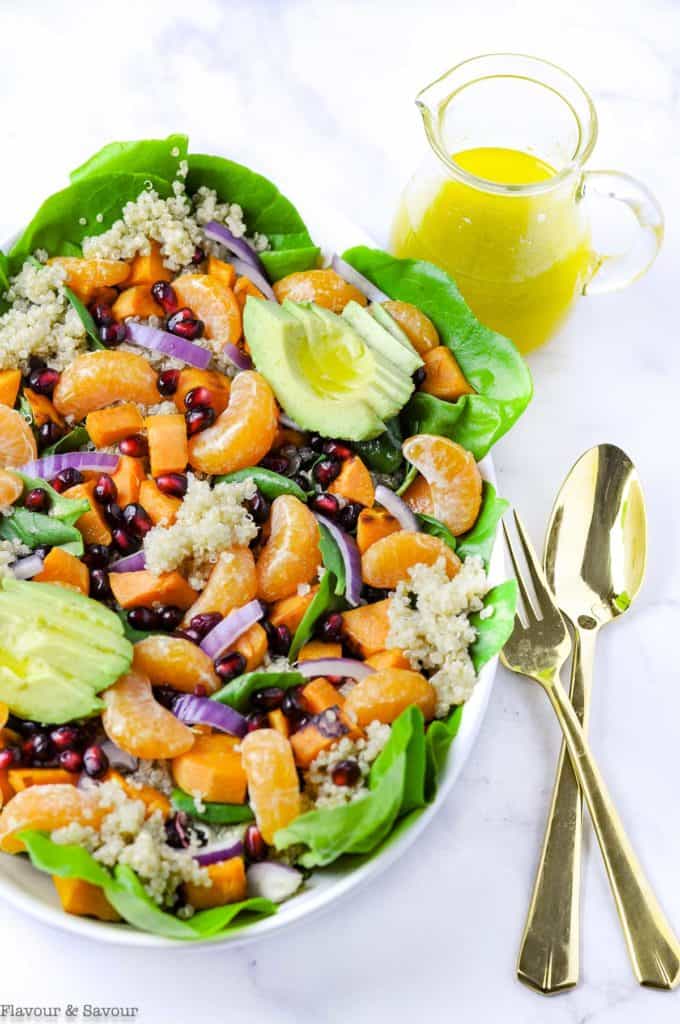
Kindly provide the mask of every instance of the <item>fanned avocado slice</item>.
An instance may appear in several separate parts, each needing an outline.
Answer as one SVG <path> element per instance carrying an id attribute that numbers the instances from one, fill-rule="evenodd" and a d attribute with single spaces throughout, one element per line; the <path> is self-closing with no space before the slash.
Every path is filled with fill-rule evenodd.
<path id="1" fill-rule="evenodd" d="M 92 715 L 104 706 L 97 696 L 129 669 L 132 659 L 132 645 L 125 637 L 121 621 L 111 610 L 85 596 L 57 585 L 19 581 L 10 578 L 0 581 L 0 698 L 17 716 L 47 723 L 56 724 Z"/>

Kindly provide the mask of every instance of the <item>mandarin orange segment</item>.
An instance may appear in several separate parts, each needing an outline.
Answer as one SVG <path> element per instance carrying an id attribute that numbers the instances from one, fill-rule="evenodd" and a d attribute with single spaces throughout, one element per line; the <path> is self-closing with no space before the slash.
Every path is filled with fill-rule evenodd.
<path id="1" fill-rule="evenodd" d="M 26 829 L 35 829 L 49 832 L 75 822 L 82 825 L 97 828 L 110 809 L 102 806 L 95 791 L 79 789 L 70 784 L 51 784 L 28 787 L 11 798 L 0 813 L 0 850 L 9 853 L 18 853 L 24 851 L 24 844 L 16 838 L 16 834 Z"/>
<path id="2" fill-rule="evenodd" d="M 270 535 L 257 561 L 258 596 L 267 603 L 281 600 L 294 594 L 300 584 L 308 583 L 316 577 L 321 561 L 321 554 L 319 546 L 319 527 L 313 514 L 305 504 L 292 495 L 280 495 L 272 502 L 270 521 Z"/>
<path id="3" fill-rule="evenodd" d="M 240 607 L 255 598 L 257 591 L 257 581 L 254 557 L 249 548 L 238 548 L 221 553 L 201 594 L 189 608 L 181 625 L 187 626 L 195 615 L 218 611 L 223 617 L 235 608 Z"/>
<path id="4" fill-rule="evenodd" d="M 473 394 L 474 390 L 468 382 L 452 352 L 446 346 L 438 346 L 423 355 L 425 378 L 419 389 L 424 392 L 447 401 L 455 401 L 460 397 L 466 394 Z"/>
<path id="5" fill-rule="evenodd" d="M 10 471 L 0 469 L 0 507 L 8 507 L 14 504 L 21 495 L 23 491 L 23 483 L 21 479 Z"/>
<path id="6" fill-rule="evenodd" d="M 105 708 L 102 714 L 102 723 L 107 736 L 123 750 L 137 757 L 148 759 L 159 759 L 172 758 L 187 752 L 194 745 L 194 733 L 168 710 L 155 700 L 148 677 L 133 670 L 123 676 L 103 694 Z"/>
<path id="7" fill-rule="evenodd" d="M 65 282 L 82 301 L 87 304 L 98 289 L 114 286 L 120 284 L 128 278 L 130 271 L 129 263 L 117 260 L 99 259 L 89 259 L 77 257 L 54 257 L 48 260 L 48 264 L 60 266 L 66 273 Z"/>
<path id="8" fill-rule="evenodd" d="M 134 644 L 134 656 L 133 665 L 135 670 L 148 678 L 152 686 L 168 685 L 177 690 L 192 693 L 197 685 L 203 686 L 208 694 L 212 694 L 222 685 L 214 670 L 212 661 L 198 646 L 186 639 L 169 635 L 157 634 L 148 637 Z"/>
<path id="9" fill-rule="evenodd" d="M 236 278 L 236 272 L 233 265 L 214 256 L 210 255 L 208 259 L 207 271 L 209 276 L 219 279 L 225 286 L 233 288 Z"/>
<path id="10" fill-rule="evenodd" d="M 430 486 L 426 479 L 421 475 L 417 475 L 415 479 L 409 486 L 403 495 L 403 499 L 408 506 L 413 512 L 428 515 L 434 515 L 434 506 Z"/>
<path id="11" fill-rule="evenodd" d="M 29 425 L 20 413 L 5 405 L 0 405 L 0 466 L 7 468 L 20 467 L 37 457 L 37 445 L 32 431 Z"/>
<path id="12" fill-rule="evenodd" d="M 382 303 L 383 307 L 402 329 L 417 352 L 422 356 L 428 351 L 438 346 L 440 342 L 437 330 L 427 316 L 412 304 L 398 300 L 389 300 Z"/>
<path id="13" fill-rule="evenodd" d="M 191 466 L 202 472 L 213 474 L 224 474 L 255 465 L 269 452 L 276 434 L 278 422 L 278 409 L 273 392 L 265 378 L 255 371 L 244 371 L 235 378 L 232 385 L 229 403 L 212 427 L 207 428 L 189 440 L 189 461 Z"/>
<path id="14" fill-rule="evenodd" d="M 161 400 L 157 387 L 157 375 L 147 360 L 142 356 L 130 352 L 115 350 L 101 350 L 81 354 L 64 370 L 54 391 L 53 401 L 58 413 L 81 421 L 88 413 L 119 401 L 135 402 L 143 404 L 156 404 Z"/>
<path id="15" fill-rule="evenodd" d="M 348 302 L 354 301 L 363 306 L 367 306 L 367 300 L 364 294 L 347 282 L 333 269 L 317 269 L 292 273 L 276 282 L 273 287 L 277 300 L 281 303 L 286 299 L 296 302 L 313 302 L 338 314 L 342 312 Z"/>
<path id="16" fill-rule="evenodd" d="M 419 471 L 430 485 L 435 516 L 447 526 L 456 537 L 472 528 L 478 516 L 482 500 L 482 477 L 473 455 L 457 443 L 447 438 L 426 434 L 418 434 L 405 440 L 402 447 L 404 455 Z"/>
<path id="17" fill-rule="evenodd" d="M 420 673 L 411 670 L 395 668 L 386 668 L 364 678 L 352 689 L 345 701 L 344 710 L 349 718 L 364 726 L 376 720 L 389 725 L 408 707 L 415 706 L 421 709 L 426 720 L 433 718 L 436 706 L 436 690 Z"/>
<path id="18" fill-rule="evenodd" d="M 189 307 L 192 311 L 205 325 L 205 338 L 214 339 L 223 344 L 228 342 L 235 345 L 240 339 L 242 334 L 242 322 L 241 309 L 231 288 L 218 277 L 207 274 L 184 274 L 174 280 L 172 286 L 182 307 Z"/>
<path id="19" fill-rule="evenodd" d="M 276 730 L 266 728 L 250 732 L 241 742 L 241 756 L 248 783 L 250 802 L 253 808 L 258 826 L 265 842 L 272 843 L 276 832 L 287 825 L 301 813 L 299 781 L 290 742 Z"/>
<path id="20" fill-rule="evenodd" d="M 365 551 L 361 560 L 363 581 L 371 586 L 390 589 L 394 589 L 400 581 L 407 580 L 409 569 L 418 564 L 432 565 L 440 558 L 444 559 L 447 573 L 451 579 L 460 569 L 460 560 L 447 544 L 435 536 L 402 530 L 378 540 Z"/>

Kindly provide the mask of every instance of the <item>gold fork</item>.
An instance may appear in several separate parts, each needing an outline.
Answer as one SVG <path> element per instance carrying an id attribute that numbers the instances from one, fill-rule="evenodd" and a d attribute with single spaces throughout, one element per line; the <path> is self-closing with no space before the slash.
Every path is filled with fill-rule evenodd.
<path id="1" fill-rule="evenodd" d="M 602 854 L 635 974 L 640 984 L 661 989 L 673 989 L 680 980 L 680 944 L 667 920 L 635 855 L 590 749 L 586 736 L 559 678 L 559 672 L 570 652 L 571 642 L 563 618 L 551 594 L 541 567 L 518 515 L 514 513 L 518 537 L 535 596 L 535 606 L 529 594 L 516 552 L 504 522 L 503 527 L 518 586 L 526 624 L 516 614 L 514 630 L 501 655 L 502 663 L 512 671 L 527 676 L 540 684 L 550 700 L 563 733 L 570 760 L 586 801 Z M 545 988 L 550 988 L 550 978 L 546 978 Z"/>

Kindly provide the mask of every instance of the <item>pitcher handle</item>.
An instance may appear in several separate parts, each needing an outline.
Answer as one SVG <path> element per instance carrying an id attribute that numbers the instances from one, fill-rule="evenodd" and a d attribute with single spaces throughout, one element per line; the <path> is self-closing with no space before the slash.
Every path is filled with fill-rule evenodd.
<path id="1" fill-rule="evenodd" d="M 635 239 L 629 249 L 624 253 L 611 255 L 598 254 L 598 264 L 593 275 L 582 291 L 586 295 L 601 294 L 625 288 L 647 271 L 657 256 L 663 240 L 664 228 L 663 212 L 656 198 L 643 184 L 627 174 L 616 171 L 597 170 L 584 172 L 583 194 L 586 199 L 591 196 L 624 203 L 633 212 L 638 224 Z"/>

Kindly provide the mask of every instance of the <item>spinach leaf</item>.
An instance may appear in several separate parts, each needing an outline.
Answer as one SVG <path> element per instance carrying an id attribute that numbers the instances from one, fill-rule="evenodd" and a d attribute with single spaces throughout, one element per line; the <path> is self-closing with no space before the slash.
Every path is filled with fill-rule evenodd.
<path id="1" fill-rule="evenodd" d="M 417 513 L 416 517 L 421 527 L 422 531 L 429 534 L 437 537 L 444 541 L 453 551 L 457 551 L 457 541 L 455 537 L 446 525 L 434 517 L 423 513 Z"/>
<path id="2" fill-rule="evenodd" d="M 31 549 L 43 546 L 59 546 L 74 543 L 78 555 L 82 555 L 84 549 L 81 535 L 77 528 L 49 515 L 31 512 L 22 507 L 12 509 L 11 515 L 0 517 L 0 539 L 18 540 Z"/>
<path id="3" fill-rule="evenodd" d="M 7 308 L 8 304 L 4 299 L 4 295 L 10 285 L 8 260 L 7 256 L 4 252 L 0 250 L 0 315 Z"/>
<path id="4" fill-rule="evenodd" d="M 163 139 L 138 140 L 123 142 L 113 142 L 103 147 L 70 174 L 70 183 L 76 183 L 96 175 L 116 173 L 139 173 L 147 176 L 154 175 L 171 183 L 178 173 L 180 161 L 187 159 L 188 137 L 182 134 L 175 134 Z"/>
<path id="5" fill-rule="evenodd" d="M 75 499 L 66 497 L 57 491 L 46 481 L 38 477 L 30 477 L 16 469 L 15 474 L 22 479 L 26 491 L 41 487 L 47 493 L 50 503 L 50 516 L 59 520 L 63 523 L 70 525 L 74 525 L 80 517 L 90 509 L 90 505 L 87 499 Z"/>
<path id="6" fill-rule="evenodd" d="M 307 609 L 294 635 L 288 657 L 290 661 L 294 661 L 299 652 L 311 637 L 317 621 L 328 612 L 345 606 L 343 599 L 337 596 L 337 581 L 333 572 L 327 570 L 322 579 L 319 588 Z"/>
<path id="7" fill-rule="evenodd" d="M 88 309 L 76 295 L 68 286 L 64 286 L 64 292 L 69 302 L 78 315 L 87 333 L 90 343 L 89 347 L 93 349 L 105 349 L 106 347 L 100 340 L 95 323 Z"/>
<path id="8" fill-rule="evenodd" d="M 74 428 L 54 443 L 41 451 L 42 456 L 46 456 L 54 454 L 76 451 L 90 443 L 89 435 L 86 428 L 81 425 Z"/>
<path id="9" fill-rule="evenodd" d="M 147 174 L 125 173 L 113 173 L 84 178 L 49 197 L 42 205 L 9 253 L 9 271 L 13 274 L 18 272 L 26 258 L 38 248 L 44 248 L 52 255 L 64 254 L 68 244 L 79 245 L 84 237 L 105 231 L 119 218 L 126 202 L 137 198 L 149 183 L 163 196 L 171 194 L 171 184 L 164 179 Z"/>
<path id="10" fill-rule="evenodd" d="M 253 693 L 258 690 L 274 686 L 286 689 L 304 684 L 305 679 L 298 671 L 276 671 L 258 670 L 240 676 L 232 680 L 213 695 L 212 699 L 229 705 L 239 712 L 244 713 L 248 710 L 250 699 Z"/>
<path id="11" fill-rule="evenodd" d="M 418 475 L 418 471 L 416 467 L 410 464 L 408 470 L 407 470 L 401 483 L 395 492 L 399 496 L 403 496 L 410 486 L 415 480 Z"/>
<path id="12" fill-rule="evenodd" d="M 504 582 L 491 589 L 486 595 L 483 602 L 485 608 L 493 607 L 494 613 L 488 618 L 481 618 L 480 611 L 469 616 L 470 621 L 477 631 L 478 635 L 476 640 L 469 648 L 475 671 L 479 672 L 484 665 L 498 654 L 513 631 L 518 593 L 515 579 Z"/>
<path id="13" fill-rule="evenodd" d="M 335 583 L 334 594 L 339 595 L 344 595 L 346 587 L 346 578 L 345 565 L 339 548 L 330 532 L 324 524 L 319 523 L 320 536 L 319 547 L 321 552 L 323 564 L 335 577 Z"/>
<path id="14" fill-rule="evenodd" d="M 205 802 L 201 811 L 197 809 L 195 800 L 181 789 L 174 789 L 172 795 L 172 804 L 178 810 L 186 813 L 196 820 L 212 824 L 232 825 L 252 821 L 254 816 L 248 804 L 229 804 L 210 802 Z"/>
<path id="15" fill-rule="evenodd" d="M 267 272 L 269 279 L 274 282 L 293 273 L 317 267 L 320 251 L 318 247 L 308 245 L 300 248 L 275 251 L 265 251 L 259 254 L 261 260 Z"/>
<path id="16" fill-rule="evenodd" d="M 215 477 L 215 483 L 232 483 L 250 479 L 254 481 L 260 491 L 269 501 L 283 494 L 289 494 L 293 495 L 303 502 L 307 502 L 307 495 L 297 483 L 282 475 L 263 467 L 256 466 L 238 470 L 228 474 Z"/>
<path id="17" fill-rule="evenodd" d="M 431 802 L 436 793 L 437 785 L 447 757 L 448 751 L 460 727 L 463 711 L 463 704 L 452 710 L 446 719 L 441 719 L 431 722 L 425 735 L 426 759 L 425 794 L 427 801 Z"/>
<path id="18" fill-rule="evenodd" d="M 343 258 L 393 298 L 413 303 L 429 316 L 437 328 L 442 343 L 452 351 L 476 394 L 463 396 L 452 404 L 419 391 L 412 397 L 402 414 L 402 425 L 410 434 L 422 432 L 447 436 L 472 452 L 479 461 L 496 441 L 507 432 L 525 409 L 532 396 L 532 382 L 527 366 L 511 341 L 479 323 L 463 299 L 454 282 L 443 270 L 426 261 L 397 259 L 380 250 L 359 246 L 344 253 Z"/>
<path id="19" fill-rule="evenodd" d="M 499 498 L 493 485 L 486 481 L 483 484 L 481 508 L 476 522 L 470 531 L 458 538 L 458 553 L 461 559 L 474 555 L 481 557 L 487 569 L 493 548 L 499 521 L 509 507 L 509 502 L 505 499 Z"/>
<path id="20" fill-rule="evenodd" d="M 386 430 L 375 439 L 359 442 L 354 445 L 357 452 L 363 460 L 373 471 L 386 474 L 396 473 L 402 465 L 403 459 L 401 446 L 402 436 L 398 417 L 394 417 L 385 422 Z"/>
<path id="21" fill-rule="evenodd" d="M 190 154 L 187 188 L 191 195 L 202 185 L 215 190 L 220 200 L 239 204 L 243 211 L 249 235 L 260 232 L 268 237 L 273 250 L 266 257 L 274 274 L 288 273 L 288 263 L 274 254 L 293 251 L 296 269 L 301 270 L 317 266 L 318 252 L 299 213 L 290 201 L 282 195 L 272 182 L 246 167 L 221 157 L 199 154 Z M 299 250 L 306 250 L 304 258 Z"/>
<path id="22" fill-rule="evenodd" d="M 54 843 L 45 832 L 30 829 L 22 832 L 19 837 L 24 844 L 34 867 L 51 875 L 66 878 L 76 878 L 103 888 L 111 882 L 111 875 L 85 848 L 75 844 L 63 845 Z"/>

